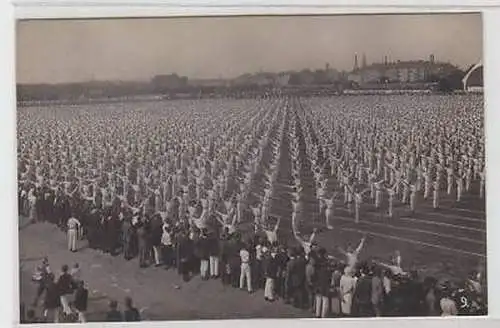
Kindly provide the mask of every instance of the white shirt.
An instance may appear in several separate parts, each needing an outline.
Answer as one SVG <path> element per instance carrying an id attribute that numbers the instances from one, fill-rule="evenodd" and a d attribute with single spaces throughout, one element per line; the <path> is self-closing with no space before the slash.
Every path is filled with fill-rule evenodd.
<path id="1" fill-rule="evenodd" d="M 70 275 L 74 278 L 72 279 L 79 281 L 77 280 L 82 280 L 80 279 L 81 277 L 81 272 L 80 268 L 72 268 L 70 272 Z"/>
<path id="2" fill-rule="evenodd" d="M 356 284 L 356 278 L 344 274 L 344 275 L 341 276 L 340 283 L 340 291 L 342 296 L 343 294 L 343 298 L 345 297 L 344 295 L 350 295 L 351 298 L 353 294 Z"/>
<path id="3" fill-rule="evenodd" d="M 353 253 L 348 253 L 346 254 L 347 262 L 348 267 L 354 268 L 356 266 L 358 258 L 358 253 L 356 252 L 351 252 Z"/>
<path id="4" fill-rule="evenodd" d="M 382 282 L 383 280 L 383 285 L 385 293 L 388 294 L 391 292 L 391 281 L 388 277 L 384 276 Z"/>
<path id="5" fill-rule="evenodd" d="M 250 259 L 250 255 L 248 251 L 245 249 L 241 249 L 240 252 L 241 264 L 246 263 L 248 264 Z"/>
<path id="6" fill-rule="evenodd" d="M 263 253 L 262 248 L 262 244 L 261 246 L 260 244 L 256 246 L 256 258 L 257 260 L 261 260 L 262 258 Z"/>
<path id="7" fill-rule="evenodd" d="M 68 229 L 75 229 L 79 227 L 80 225 L 80 221 L 73 217 L 70 217 L 67 223 Z"/>
<path id="8" fill-rule="evenodd" d="M 457 310 L 455 302 L 449 298 L 445 298 L 447 297 L 441 299 L 440 304 L 441 310 L 442 312 L 441 316 L 453 316 L 457 315 Z"/>
<path id="9" fill-rule="evenodd" d="M 269 243 L 273 244 L 273 243 L 277 242 L 277 233 L 275 231 L 271 230 L 264 230 L 266 234 L 267 238 L 269 242 Z"/>

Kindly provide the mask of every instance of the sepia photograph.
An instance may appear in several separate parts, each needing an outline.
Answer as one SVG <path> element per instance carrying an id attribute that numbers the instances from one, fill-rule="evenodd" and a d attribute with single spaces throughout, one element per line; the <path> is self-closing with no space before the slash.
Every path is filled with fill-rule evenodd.
<path id="1" fill-rule="evenodd" d="M 483 68 L 483 18 L 480 12 L 300 15 L 72 19 L 21 19 L 16 22 L 17 210 L 19 249 L 19 303 L 21 323 L 60 323 L 296 318 L 440 317 L 488 315 L 485 130 Z"/>

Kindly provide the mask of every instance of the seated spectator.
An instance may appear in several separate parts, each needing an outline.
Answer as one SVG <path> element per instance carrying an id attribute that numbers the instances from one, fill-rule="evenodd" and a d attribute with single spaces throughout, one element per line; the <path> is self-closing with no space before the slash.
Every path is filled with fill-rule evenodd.
<path id="1" fill-rule="evenodd" d="M 106 315 L 106 321 L 109 322 L 119 322 L 123 321 L 122 314 L 119 310 L 118 312 L 118 304 L 116 301 L 112 300 L 109 304 L 109 308 L 110 308 Z"/>
<path id="2" fill-rule="evenodd" d="M 130 321 L 141 321 L 140 315 L 138 310 L 133 305 L 132 299 L 130 297 L 126 297 L 125 300 L 125 308 L 124 315 L 125 321 L 129 322 Z"/>
<path id="3" fill-rule="evenodd" d="M 441 315 L 442 316 L 456 316 L 458 313 L 457 307 L 455 302 L 452 298 L 452 291 L 451 286 L 452 285 L 447 282 L 443 288 L 443 292 L 442 290 L 443 295 L 440 301 Z"/>

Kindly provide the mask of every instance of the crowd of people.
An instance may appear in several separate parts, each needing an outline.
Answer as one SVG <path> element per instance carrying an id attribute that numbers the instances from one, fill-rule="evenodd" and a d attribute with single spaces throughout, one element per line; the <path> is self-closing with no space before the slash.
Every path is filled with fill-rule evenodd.
<path id="1" fill-rule="evenodd" d="M 391 264 L 357 259 L 365 244 L 364 237 L 357 248 L 348 247 L 340 261 L 314 242 L 317 232 L 335 229 L 335 209 L 341 206 L 347 208 L 354 222 L 359 222 L 365 206 L 372 206 L 393 218 L 395 201 L 407 205 L 410 213 L 417 211 L 419 204 L 432 197 L 432 208 L 439 209 L 441 193 L 454 194 L 458 203 L 466 192 L 484 200 L 485 175 L 483 111 L 482 100 L 476 96 L 463 96 L 460 104 L 449 102 L 449 97 L 435 98 L 432 105 L 424 104 L 428 96 L 396 96 L 410 98 L 384 100 L 392 106 L 384 108 L 372 95 L 369 101 L 361 97 L 348 97 L 341 101 L 326 101 L 322 98 L 267 97 L 234 101 L 227 100 L 179 101 L 158 104 L 169 107 L 152 110 L 138 106 L 131 110 L 122 107 L 85 109 L 78 106 L 63 108 L 21 109 L 18 114 L 19 211 L 33 222 L 48 221 L 57 225 L 68 234 L 68 250 L 77 252 L 80 239 L 87 239 L 89 247 L 130 260 L 137 256 L 140 268 L 152 265 L 175 268 L 187 282 L 196 273 L 203 279 L 220 279 L 223 283 L 252 292 L 263 287 L 265 300 L 271 302 L 280 299 L 297 307 L 310 310 L 318 317 L 336 316 L 429 315 L 485 314 L 485 304 L 481 272 L 473 272 L 456 287 L 450 282 L 440 284 L 433 278 L 422 279 L 416 270 L 403 270 L 400 253 L 396 251 Z M 292 239 L 280 232 L 287 229 L 292 231 Z M 314 215 L 315 225 L 307 225 Z M 304 225 L 312 228 L 304 234 Z M 408 106 L 416 101 L 420 106 Z"/>
<path id="2" fill-rule="evenodd" d="M 32 276 L 32 280 L 36 285 L 36 291 L 34 299 L 27 309 L 24 302 L 21 303 L 21 323 L 45 323 L 50 322 L 57 323 L 72 322 L 87 323 L 87 317 L 89 294 L 86 284 L 82 278 L 82 272 L 78 262 L 70 269 L 67 265 L 63 265 L 60 272 L 57 277 L 50 267 L 48 257 L 44 257 L 42 261 L 36 268 Z M 118 311 L 118 302 L 112 299 L 109 304 L 110 309 L 106 316 L 105 321 L 115 322 L 130 321 L 141 321 L 140 312 L 133 305 L 132 298 L 126 297 L 124 301 L 125 309 L 123 314 Z M 41 313 L 36 314 L 41 302 Z"/>

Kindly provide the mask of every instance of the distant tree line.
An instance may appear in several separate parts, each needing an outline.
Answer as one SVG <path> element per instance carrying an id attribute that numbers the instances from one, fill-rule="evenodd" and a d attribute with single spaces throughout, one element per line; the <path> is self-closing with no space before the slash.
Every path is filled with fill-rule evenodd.
<path id="1" fill-rule="evenodd" d="M 285 85 L 271 82 L 257 83 L 255 77 L 258 73 L 254 75 L 246 74 L 237 79 L 237 84 L 230 80 L 220 80 L 220 84 L 207 85 L 192 83 L 187 77 L 174 74 L 154 76 L 149 82 L 104 82 L 96 81 L 77 83 L 51 84 L 17 84 L 17 90 L 18 101 L 75 101 L 87 99 L 95 99 L 118 98 L 134 96 L 161 95 L 167 98 L 175 98 L 184 97 L 188 98 L 205 97 L 243 97 L 269 93 L 274 89 L 281 88 L 282 92 L 297 94 L 340 94 L 344 89 L 361 88 L 355 82 L 347 81 L 347 73 L 328 70 L 306 70 L 287 72 L 289 77 Z M 437 90 L 441 92 L 450 92 L 456 89 L 462 89 L 463 71 L 455 70 L 443 76 L 433 75 L 428 77 L 429 83 L 437 84 Z M 381 77 L 379 85 L 368 85 L 363 87 L 376 89 L 381 88 L 407 89 L 416 87 L 410 84 L 398 84 L 390 83 Z M 278 81 L 279 74 L 265 73 L 267 81 Z"/>

